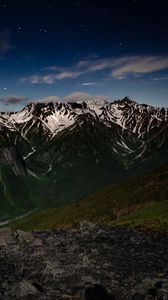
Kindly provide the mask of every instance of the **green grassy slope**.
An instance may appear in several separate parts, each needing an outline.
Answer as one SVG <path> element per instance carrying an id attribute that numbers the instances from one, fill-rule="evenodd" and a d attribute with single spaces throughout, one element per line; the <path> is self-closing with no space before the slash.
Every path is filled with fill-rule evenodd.
<path id="1" fill-rule="evenodd" d="M 21 220 L 17 221 L 11 225 L 14 229 L 21 228 L 25 230 L 40 229 L 50 229 L 60 227 L 67 227 L 76 226 L 81 220 L 89 220 L 98 223 L 102 223 L 114 225 L 118 224 L 123 225 L 127 224 L 135 226 L 145 226 L 151 228 L 168 228 L 168 166 L 159 169 L 147 175 L 131 179 L 123 184 L 112 186 L 81 201 L 77 204 L 70 205 L 64 208 L 53 208 L 44 210 L 31 215 Z"/>
<path id="2" fill-rule="evenodd" d="M 115 226 L 115 224 L 120 225 L 125 225 L 138 228 L 146 229 L 159 230 L 164 231 L 168 231 L 168 200 L 164 200 L 166 201 L 155 202 L 157 203 L 151 203 L 147 206 L 137 210 L 134 212 L 126 216 L 122 216 L 119 220 L 113 223 Z"/>

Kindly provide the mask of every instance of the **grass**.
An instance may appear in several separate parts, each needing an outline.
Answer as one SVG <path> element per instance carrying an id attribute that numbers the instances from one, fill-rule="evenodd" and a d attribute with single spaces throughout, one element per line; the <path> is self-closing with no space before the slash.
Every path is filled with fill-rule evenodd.
<path id="1" fill-rule="evenodd" d="M 134 207 L 135 211 L 127 215 L 123 216 L 122 215 L 117 219 L 109 208 L 102 210 L 102 207 L 93 208 L 88 211 L 88 207 L 81 210 L 80 206 L 70 206 L 66 208 L 49 209 L 38 212 L 31 215 L 23 219 L 16 221 L 12 225 L 13 230 L 20 229 L 28 231 L 30 230 L 37 229 L 43 230 L 61 228 L 68 228 L 77 226 L 81 221 L 86 220 L 101 224 L 106 224 L 112 226 L 128 226 L 136 228 L 166 231 L 168 231 L 168 201 L 163 201 L 156 203 L 150 203 L 145 207 Z"/>
<path id="2" fill-rule="evenodd" d="M 168 231 L 168 167 L 164 167 L 146 175 L 128 180 L 126 183 L 115 185 L 93 195 L 75 204 L 60 208 L 52 208 L 43 210 L 35 213 L 23 219 L 17 221 L 12 224 L 11 225 L 14 230 L 19 229 L 27 230 L 40 229 L 50 229 L 77 226 L 81 221 L 86 220 L 91 221 L 96 223 L 107 224 L 111 226 L 117 226 L 115 225 L 126 226 L 139 227 L 147 229 Z"/>
<path id="3" fill-rule="evenodd" d="M 121 219 L 117 221 L 113 222 L 113 225 L 128 226 L 136 228 L 147 229 L 159 231 L 164 231 L 168 232 L 168 201 L 160 201 L 162 202 L 155 203 L 151 203 L 146 207 L 144 207 L 129 215 L 121 217 Z"/>

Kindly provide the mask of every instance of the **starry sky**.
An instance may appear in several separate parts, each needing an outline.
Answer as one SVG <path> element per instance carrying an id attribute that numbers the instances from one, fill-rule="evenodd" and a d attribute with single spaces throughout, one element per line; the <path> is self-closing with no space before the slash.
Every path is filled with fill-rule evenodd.
<path id="1" fill-rule="evenodd" d="M 130 0 L 126 1 L 100 0 L 40 0 L 0 0 L 0 110 L 18 110 L 31 101 L 43 101 L 47 99 L 60 100 L 80 98 L 98 96 L 103 95 L 113 100 L 127 96 L 140 103 L 145 103 L 157 106 L 168 106 L 168 4 L 162 0 L 156 1 Z"/>

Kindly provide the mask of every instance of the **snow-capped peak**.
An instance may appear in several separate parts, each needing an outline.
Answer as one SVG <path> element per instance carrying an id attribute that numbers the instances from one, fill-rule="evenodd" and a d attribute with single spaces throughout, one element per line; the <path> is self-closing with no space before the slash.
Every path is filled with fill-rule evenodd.
<path id="1" fill-rule="evenodd" d="M 102 122 L 109 127 L 113 123 L 119 125 L 123 130 L 127 130 L 134 133 L 137 133 L 139 136 L 148 132 L 155 126 L 159 126 L 160 123 L 168 120 L 168 109 L 164 108 L 155 108 L 151 106 L 137 103 L 126 97 L 121 100 L 117 100 L 113 102 L 109 102 L 105 99 L 96 99 L 87 101 L 69 102 L 45 102 L 40 103 L 38 102 L 29 104 L 19 112 L 13 113 L 0 113 L 0 125 L 7 127 L 11 130 L 15 130 L 19 127 L 24 128 L 24 135 L 28 132 L 32 126 L 32 124 L 36 124 L 38 130 L 39 125 L 44 131 L 52 137 L 64 129 L 67 128 L 75 123 L 80 115 L 90 114 L 91 115 Z"/>

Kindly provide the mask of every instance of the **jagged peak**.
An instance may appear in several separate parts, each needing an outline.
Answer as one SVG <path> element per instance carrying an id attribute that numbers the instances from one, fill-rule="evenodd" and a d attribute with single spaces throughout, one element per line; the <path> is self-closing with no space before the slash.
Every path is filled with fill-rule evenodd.
<path id="1" fill-rule="evenodd" d="M 54 108 L 54 107 L 59 110 L 64 108 L 68 109 L 67 108 L 74 110 L 72 109 L 83 109 L 92 108 L 92 110 L 95 106 L 95 108 L 99 108 L 105 106 L 109 103 L 106 98 L 104 100 L 103 98 L 101 99 L 94 97 L 96 98 L 92 100 L 88 100 L 84 101 L 82 100 L 76 101 L 72 101 L 64 102 L 66 101 L 50 102 L 32 102 L 26 105 L 22 110 L 23 111 L 28 109 L 29 111 L 32 110 L 38 110 L 46 108 Z"/>
<path id="2" fill-rule="evenodd" d="M 130 102 L 131 103 L 135 101 L 131 100 L 128 96 L 126 96 L 122 99 L 121 100 L 121 101 Z"/>
<path id="3" fill-rule="evenodd" d="M 138 103 L 136 101 L 132 100 L 128 97 L 127 96 L 122 99 L 116 100 L 115 99 L 114 103 L 123 104 L 125 104 L 136 105 L 134 104 L 138 105 Z"/>

